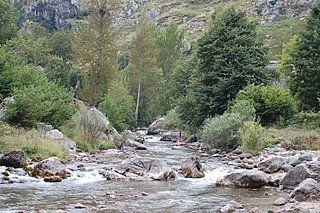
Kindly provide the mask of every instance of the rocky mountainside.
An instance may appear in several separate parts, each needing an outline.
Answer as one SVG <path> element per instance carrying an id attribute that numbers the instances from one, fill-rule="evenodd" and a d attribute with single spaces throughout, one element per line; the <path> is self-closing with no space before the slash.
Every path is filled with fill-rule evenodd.
<path id="1" fill-rule="evenodd" d="M 279 45 L 287 41 L 295 33 L 303 30 L 303 20 L 310 10 L 310 7 L 318 0 L 221 0 L 172 0 L 168 1 L 160 0 L 121 0 L 122 8 L 120 22 L 124 37 L 130 36 L 143 10 L 147 11 L 148 18 L 162 27 L 171 23 L 176 23 L 186 30 L 186 34 L 189 40 L 195 40 L 207 27 L 210 23 L 210 15 L 215 11 L 219 11 L 223 7 L 232 5 L 247 12 L 250 17 L 264 25 L 260 30 L 267 35 L 271 47 L 277 55 L 279 52 Z M 86 12 L 81 8 L 81 4 L 79 0 L 37 0 L 33 1 L 27 0 L 13 0 L 20 10 L 21 14 L 21 22 L 30 19 L 42 23 L 47 29 L 52 30 L 66 28 L 70 28 L 72 22 L 76 20 L 85 18 Z M 280 36 L 278 30 L 281 30 Z"/>

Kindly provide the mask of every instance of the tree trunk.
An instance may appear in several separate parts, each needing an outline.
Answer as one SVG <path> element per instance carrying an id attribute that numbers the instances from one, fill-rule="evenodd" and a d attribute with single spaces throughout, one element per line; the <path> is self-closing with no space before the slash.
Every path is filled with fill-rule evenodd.
<path id="1" fill-rule="evenodd" d="M 138 87 L 137 100 L 136 105 L 135 118 L 136 126 L 138 125 L 138 121 L 139 109 L 140 100 L 141 90 L 141 82 L 140 77 L 138 83 Z"/>

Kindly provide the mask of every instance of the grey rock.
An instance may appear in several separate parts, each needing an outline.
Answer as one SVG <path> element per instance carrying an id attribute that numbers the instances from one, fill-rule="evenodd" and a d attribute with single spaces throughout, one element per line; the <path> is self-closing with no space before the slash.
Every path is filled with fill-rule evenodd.
<path id="1" fill-rule="evenodd" d="M 36 125 L 37 129 L 40 133 L 45 134 L 45 133 L 50 131 L 54 129 L 52 126 L 44 123 L 37 123 Z"/>
<path id="2" fill-rule="evenodd" d="M 282 181 L 284 190 L 285 189 L 293 189 L 299 184 L 306 179 L 310 177 L 310 174 L 306 167 L 303 165 L 299 165 L 289 170 L 289 171 L 284 177 Z"/>
<path id="3" fill-rule="evenodd" d="M 305 201 L 319 201 L 320 199 L 320 184 L 315 180 L 311 178 L 308 178 L 302 182 L 292 191 L 291 196 L 291 197 L 300 202 Z"/>
<path id="4" fill-rule="evenodd" d="M 223 177 L 218 178 L 216 182 L 217 187 L 218 186 L 235 186 L 241 188 L 259 188 L 268 184 L 268 180 L 269 181 L 267 176 L 264 172 L 255 170 L 243 170 L 245 171 L 235 172 L 227 175 Z"/>
<path id="5" fill-rule="evenodd" d="M 4 166 L 16 168 L 21 168 L 23 167 L 23 163 L 25 159 L 25 155 L 23 151 L 19 150 L 15 150 L 17 151 L 14 151 L 7 153 L 0 158 L 0 166 Z"/>
<path id="6" fill-rule="evenodd" d="M 258 168 L 267 173 L 274 173 L 279 171 L 282 167 L 284 163 L 284 159 L 280 157 L 271 157 L 263 161 L 258 164 Z"/>
<path id="7" fill-rule="evenodd" d="M 273 205 L 278 206 L 282 206 L 286 204 L 287 202 L 285 198 L 281 197 L 279 198 L 273 202 Z"/>
<path id="8" fill-rule="evenodd" d="M 188 143 L 192 143 L 197 142 L 198 138 L 197 140 L 197 136 L 193 135 L 190 136 L 183 142 Z"/>
<path id="9" fill-rule="evenodd" d="M 242 205 L 239 203 L 235 201 L 232 201 L 228 202 L 225 206 L 220 209 L 220 212 L 223 213 L 232 213 L 236 212 L 240 213 L 241 212 L 245 212 L 244 209 L 243 205 Z"/>
<path id="10" fill-rule="evenodd" d="M 307 154 L 299 156 L 298 160 L 302 161 L 303 162 L 310 161 L 314 160 L 313 159 L 311 154 Z"/>
<path id="11" fill-rule="evenodd" d="M 0 120 L 4 120 L 6 115 L 6 106 L 7 106 L 12 103 L 14 103 L 14 98 L 12 97 L 9 97 L 5 98 L 2 102 L 1 104 L 0 102 Z"/>
<path id="12" fill-rule="evenodd" d="M 285 172 L 288 172 L 291 168 L 292 170 L 293 166 L 289 164 L 284 164 L 281 169 Z"/>
<path id="13" fill-rule="evenodd" d="M 146 146 L 138 142 L 130 140 L 129 138 L 126 143 L 126 145 L 132 147 L 137 150 L 146 150 L 147 148 Z"/>
<path id="14" fill-rule="evenodd" d="M 160 118 L 158 119 L 151 124 L 148 128 L 148 134 L 156 134 L 160 133 L 161 129 L 164 129 L 165 125 L 164 127 L 165 123 L 165 119 L 164 118 Z"/>
<path id="15" fill-rule="evenodd" d="M 32 170 L 32 175 L 36 177 L 45 177 L 58 176 L 62 178 L 63 179 L 67 178 L 69 176 L 69 172 L 66 170 L 66 166 L 63 164 L 62 163 L 59 158 L 55 157 L 51 157 L 47 159 L 40 162 L 35 165 L 33 171 Z"/>

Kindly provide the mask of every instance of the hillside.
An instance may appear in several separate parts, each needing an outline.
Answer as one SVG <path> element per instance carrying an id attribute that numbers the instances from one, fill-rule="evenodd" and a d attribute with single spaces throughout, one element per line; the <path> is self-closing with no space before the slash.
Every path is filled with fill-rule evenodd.
<path id="1" fill-rule="evenodd" d="M 210 17 L 213 12 L 218 11 L 227 6 L 233 6 L 240 8 L 248 13 L 252 19 L 261 23 L 260 30 L 267 39 L 271 50 L 271 54 L 275 59 L 275 55 L 280 53 L 282 45 L 288 41 L 292 35 L 303 30 L 305 17 L 316 0 L 233 0 L 229 1 L 211 0 L 186 0 L 182 1 L 176 0 L 167 1 L 159 0 L 122 0 L 122 17 L 118 20 L 122 30 L 122 34 L 125 39 L 130 36 L 134 30 L 138 19 L 144 10 L 147 12 L 148 17 L 161 27 L 173 23 L 177 24 L 182 28 L 186 30 L 187 39 L 192 42 L 196 40 L 205 30 L 210 23 Z M 81 3 L 77 0 L 41 0 L 37 1 L 13 0 L 19 8 L 21 13 L 20 21 L 22 22 L 27 19 L 34 20 L 41 23 L 49 30 L 54 30 L 71 27 L 71 23 L 77 19 L 83 19 L 86 15 L 85 11 L 81 8 Z"/>

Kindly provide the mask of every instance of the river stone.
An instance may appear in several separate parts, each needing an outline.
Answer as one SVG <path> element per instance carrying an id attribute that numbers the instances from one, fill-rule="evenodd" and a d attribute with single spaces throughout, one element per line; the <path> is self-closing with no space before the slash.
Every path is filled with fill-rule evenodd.
<path id="1" fill-rule="evenodd" d="M 114 169 L 115 172 L 127 177 L 132 180 L 137 179 L 141 180 L 141 177 L 147 180 L 149 179 L 154 180 L 166 180 L 171 179 L 176 177 L 175 173 L 168 165 L 165 161 L 158 159 L 149 158 L 145 157 L 132 157 L 125 160 L 118 166 Z"/>
<path id="2" fill-rule="evenodd" d="M 315 180 L 311 178 L 308 178 L 302 182 L 292 191 L 291 196 L 291 197 L 300 202 L 305 201 L 319 201 L 320 199 L 320 184 Z"/>
<path id="3" fill-rule="evenodd" d="M 289 171 L 284 177 L 282 181 L 284 190 L 285 189 L 293 189 L 299 184 L 306 179 L 310 177 L 310 173 L 309 173 L 304 165 L 299 165 L 289 170 Z"/>
<path id="4" fill-rule="evenodd" d="M 285 198 L 281 197 L 279 198 L 278 199 L 274 201 L 272 205 L 278 206 L 282 206 L 286 204 L 287 202 Z"/>
<path id="5" fill-rule="evenodd" d="M 205 176 L 203 167 L 202 166 L 200 162 L 200 158 L 198 156 L 192 155 L 186 159 L 181 167 L 181 170 L 185 178 L 201 178 Z"/>
<path id="6" fill-rule="evenodd" d="M 147 150 L 147 147 L 144 145 L 138 142 L 130 140 L 129 138 L 126 143 L 127 146 L 132 147 L 137 150 Z"/>
<path id="7" fill-rule="evenodd" d="M 23 151 L 19 150 L 15 150 L 17 151 L 14 151 L 7 153 L 0 158 L 0 166 L 12 167 L 17 168 L 21 168 L 23 167 L 23 163 L 25 159 L 25 155 Z"/>
<path id="8" fill-rule="evenodd" d="M 242 205 L 239 203 L 235 201 L 229 201 L 225 206 L 220 209 L 220 212 L 223 213 L 233 213 L 237 212 L 238 213 L 243 212 L 243 213 L 245 212 L 244 209 L 243 205 Z"/>
<path id="9" fill-rule="evenodd" d="M 154 121 L 148 128 L 148 134 L 158 134 L 162 131 L 160 130 L 163 129 L 165 125 L 165 120 L 162 116 L 162 118 L 160 118 Z"/>
<path id="10" fill-rule="evenodd" d="M 266 174 L 264 172 L 256 170 L 243 170 L 245 171 L 235 172 L 227 175 L 223 177 L 218 178 L 216 182 L 216 186 L 235 186 L 241 188 L 259 188 L 268 184 L 268 178 Z"/>
<path id="11" fill-rule="evenodd" d="M 45 178 L 44 176 L 44 181 L 47 182 L 61 182 L 62 180 L 63 179 L 59 176 L 46 176 Z"/>
<path id="12" fill-rule="evenodd" d="M 197 136 L 193 135 L 190 136 L 183 142 L 188 143 L 193 143 L 197 142 L 198 138 L 197 140 Z"/>
<path id="13" fill-rule="evenodd" d="M 32 175 L 36 177 L 43 177 L 58 176 L 62 178 L 63 179 L 67 178 L 69 176 L 69 172 L 66 169 L 65 165 L 61 163 L 60 159 L 56 157 L 51 157 L 47 159 L 42 161 L 35 165 L 33 171 L 32 170 Z"/>
<path id="14" fill-rule="evenodd" d="M 284 159 L 281 157 L 275 156 L 277 157 L 271 157 L 263 161 L 258 164 L 258 168 L 267 173 L 274 173 L 280 170 L 282 167 L 284 163 Z"/>

